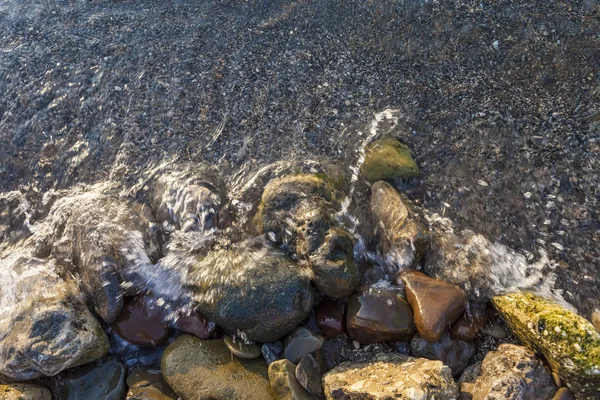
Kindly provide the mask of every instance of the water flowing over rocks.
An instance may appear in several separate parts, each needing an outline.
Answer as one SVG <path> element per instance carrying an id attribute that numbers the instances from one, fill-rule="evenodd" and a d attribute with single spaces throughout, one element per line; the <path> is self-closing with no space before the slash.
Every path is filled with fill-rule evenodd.
<path id="1" fill-rule="evenodd" d="M 458 398 L 458 388 L 452 377 L 450 369 L 439 361 L 408 357 L 400 354 L 379 354 L 366 362 L 344 362 L 333 369 L 324 376 L 323 383 L 327 400 L 339 400 L 343 399 L 354 400 L 368 399 L 383 400 L 395 398 L 418 398 L 446 400 L 452 400 Z"/>
<path id="2" fill-rule="evenodd" d="M 500 399 L 507 400 L 529 399 L 534 400 L 552 400 L 556 390 L 550 372 L 543 363 L 532 351 L 520 346 L 509 344 L 501 344 L 497 350 L 488 353 L 482 363 L 476 364 L 460 378 L 461 399 L 468 400 Z"/>
<path id="3" fill-rule="evenodd" d="M 391 137 L 375 140 L 367 146 L 365 159 L 361 169 L 361 173 L 368 181 L 373 182 L 381 180 L 391 180 L 397 178 L 412 178 L 420 176 L 420 172 L 408 146 Z"/>
<path id="4" fill-rule="evenodd" d="M 116 333 L 129 342 L 141 346 L 157 346 L 165 343 L 171 332 L 167 322 L 165 320 L 165 314 L 163 309 L 159 307 L 150 305 L 150 299 L 145 296 L 140 296 L 126 300 L 122 311 L 117 318 L 110 326 Z"/>
<path id="5" fill-rule="evenodd" d="M 594 399 L 600 392 L 600 335 L 589 321 L 573 312 L 559 305 L 529 293 L 519 292 L 493 298 L 493 304 L 511 329 L 525 345 L 544 356 L 554 372 L 558 373 L 561 379 L 577 398 L 586 399 Z"/>

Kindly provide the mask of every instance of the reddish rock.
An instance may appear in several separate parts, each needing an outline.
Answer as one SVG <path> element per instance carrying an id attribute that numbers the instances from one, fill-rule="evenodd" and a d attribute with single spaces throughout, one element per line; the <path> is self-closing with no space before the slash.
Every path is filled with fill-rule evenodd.
<path id="1" fill-rule="evenodd" d="M 455 339 L 470 341 L 474 340 L 479 331 L 487 324 L 489 317 L 485 304 L 479 304 L 471 303 L 467 308 L 467 309 L 456 322 L 452 326 L 450 333 L 450 336 Z"/>
<path id="2" fill-rule="evenodd" d="M 435 342 L 439 340 L 443 334 L 449 330 L 452 325 L 461 315 L 464 311 L 466 306 L 466 296 L 463 290 L 456 286 L 447 283 L 440 280 L 431 278 L 417 271 L 407 271 L 400 276 L 404 283 L 407 299 L 413 311 L 417 328 L 422 337 L 431 342 Z"/>
<path id="3" fill-rule="evenodd" d="M 141 346 L 153 346 L 165 343 L 170 334 L 170 329 L 164 318 L 164 313 L 161 307 L 150 305 L 151 301 L 147 296 L 140 296 L 133 298 L 126 299 L 123 309 L 115 321 L 111 324 L 111 328 L 121 337 L 131 343 Z"/>
<path id="4" fill-rule="evenodd" d="M 373 343 L 403 341 L 409 340 L 415 330 L 412 311 L 399 289 L 392 286 L 371 285 L 362 289 L 356 294 L 350 297 L 347 307 L 347 327 L 349 335 L 360 343 L 368 344 Z"/>
<path id="5" fill-rule="evenodd" d="M 317 310 L 316 317 L 317 326 L 323 335 L 328 338 L 333 338 L 345 333 L 345 323 L 344 319 L 345 305 L 343 302 L 332 300 L 324 300 L 319 306 Z"/>
<path id="6" fill-rule="evenodd" d="M 195 335 L 197 337 L 204 340 L 209 339 L 216 329 L 216 324 L 210 321 L 201 314 L 194 311 L 188 316 L 182 316 L 177 319 L 175 326 L 178 330 Z"/>

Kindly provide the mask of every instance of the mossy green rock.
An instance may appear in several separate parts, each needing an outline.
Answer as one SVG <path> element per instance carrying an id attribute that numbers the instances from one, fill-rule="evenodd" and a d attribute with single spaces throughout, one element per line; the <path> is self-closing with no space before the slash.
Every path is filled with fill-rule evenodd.
<path id="1" fill-rule="evenodd" d="M 380 180 L 389 180 L 397 178 L 412 178 L 417 177 L 421 174 L 412 155 L 410 149 L 404 144 L 393 138 L 384 138 L 373 142 L 367 147 L 366 151 L 365 160 L 361 168 L 361 173 L 368 181 L 373 182 Z"/>
<path id="2" fill-rule="evenodd" d="M 219 400 L 275 400 L 276 398 L 270 386 L 266 363 L 261 359 L 248 360 L 233 356 L 223 340 L 203 340 L 191 335 L 183 335 L 178 338 L 165 350 L 161 362 L 161 370 L 166 381 L 173 390 L 185 400 L 202 400 L 206 399 Z"/>
<path id="3" fill-rule="evenodd" d="M 500 314 L 512 330 L 524 344 L 543 355 L 553 369 L 573 392 L 578 399 L 596 399 L 600 389 L 600 335 L 589 321 L 559 305 L 529 293 L 514 293 L 506 295 L 495 297 L 493 303 Z"/>

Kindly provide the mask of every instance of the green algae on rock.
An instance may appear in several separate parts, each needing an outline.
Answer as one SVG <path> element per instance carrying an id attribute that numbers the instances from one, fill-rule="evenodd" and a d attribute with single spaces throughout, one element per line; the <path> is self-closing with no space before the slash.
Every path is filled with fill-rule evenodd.
<path id="1" fill-rule="evenodd" d="M 589 321 L 559 305 L 529 293 L 513 293 L 508 295 L 498 296 L 493 299 L 493 304 L 514 333 L 529 347 L 543 355 L 553 369 L 573 392 L 578 399 L 594 399 L 600 391 L 600 335 Z"/>
<path id="2" fill-rule="evenodd" d="M 391 137 L 387 137 L 373 142 L 367 147 L 366 152 L 365 160 L 361 168 L 361 173 L 368 181 L 373 182 L 380 180 L 390 180 L 396 178 L 412 178 L 420 176 L 420 172 L 408 146 Z"/>

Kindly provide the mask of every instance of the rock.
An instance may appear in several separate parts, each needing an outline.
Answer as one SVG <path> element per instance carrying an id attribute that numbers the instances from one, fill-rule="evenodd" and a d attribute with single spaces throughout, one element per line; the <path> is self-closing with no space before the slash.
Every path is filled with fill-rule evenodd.
<path id="1" fill-rule="evenodd" d="M 312 174 L 298 174 L 281 177 L 271 180 L 264 189 L 259 209 L 253 221 L 259 232 L 268 234 L 276 243 L 286 245 L 299 256 L 308 260 L 313 270 L 313 281 L 318 290 L 332 298 L 344 298 L 351 294 L 359 283 L 359 273 L 353 258 L 353 238 L 347 231 L 339 227 L 332 215 L 339 206 L 334 188 L 326 179 Z"/>
<path id="2" fill-rule="evenodd" d="M 268 343 L 264 343 L 261 347 L 261 352 L 267 364 L 268 365 L 277 360 L 283 349 L 283 344 L 278 341 L 276 342 Z"/>
<path id="3" fill-rule="evenodd" d="M 488 324 L 482 328 L 481 332 L 486 335 L 500 340 L 505 339 L 508 335 L 504 327 L 497 323 L 492 323 Z"/>
<path id="4" fill-rule="evenodd" d="M 559 389 L 558 390 L 552 400 L 576 400 L 576 399 L 572 392 L 567 388 L 564 387 Z"/>
<path id="5" fill-rule="evenodd" d="M 51 392 L 46 388 L 35 384 L 19 383 L 14 383 L 12 384 L 0 384 L 0 399 L 5 400 L 52 400 Z"/>
<path id="6" fill-rule="evenodd" d="M 596 309 L 597 310 L 594 310 L 591 317 L 591 321 L 593 325 L 598 332 L 600 332 L 600 310 Z"/>
<path id="7" fill-rule="evenodd" d="M 11 261 L 1 260 L 0 277 L 2 284 L 0 288 L 0 350 L 0 378 L 4 377 L 16 381 L 35 379 L 39 377 L 55 375 L 65 369 L 74 367 L 94 361 L 104 356 L 110 348 L 107 335 L 83 302 L 75 285 L 61 279 L 54 271 L 53 262 L 27 257 L 17 257 Z"/>
<path id="8" fill-rule="evenodd" d="M 201 314 L 195 311 L 189 314 L 191 315 L 184 316 L 180 316 L 175 323 L 175 327 L 180 330 L 184 332 L 192 334 L 203 340 L 208 339 L 212 336 L 216 329 L 216 323 L 211 322 L 207 319 Z"/>
<path id="9" fill-rule="evenodd" d="M 322 382 L 322 377 L 327 371 L 326 361 L 322 352 L 318 350 L 318 352 L 304 356 L 296 366 L 295 375 L 299 383 L 305 388 L 307 392 L 317 397 L 324 397 Z"/>
<path id="10" fill-rule="evenodd" d="M 377 354 L 372 360 L 365 362 L 344 362 L 333 369 L 324 376 L 323 383 L 325 394 L 327 400 L 338 400 L 343 399 L 354 400 L 423 399 L 452 400 L 458 397 L 458 388 L 452 377 L 450 369 L 439 361 L 433 361 L 421 358 L 417 359 L 394 353 Z"/>
<path id="11" fill-rule="evenodd" d="M 287 336 L 284 342 L 284 348 L 283 352 L 284 358 L 289 360 L 293 363 L 298 363 L 301 359 L 303 357 L 308 354 L 318 350 L 322 347 L 324 340 L 320 335 L 315 334 L 307 329 L 302 327 L 298 327 L 291 334 Z"/>
<path id="12" fill-rule="evenodd" d="M 523 347 L 510 344 L 501 344 L 496 351 L 492 351 L 487 354 L 481 365 L 463 374 L 460 380 L 462 398 L 468 398 L 474 400 L 496 399 L 509 400 L 518 400 L 522 399 L 535 400 L 550 400 L 556 391 L 550 371 L 546 368 L 541 360 L 537 358 L 533 352 Z"/>
<path id="13" fill-rule="evenodd" d="M 110 326 L 116 333 L 129 342 L 141 346 L 154 346 L 164 344 L 169 336 L 171 331 L 169 326 L 165 319 L 165 314 L 162 308 L 152 304 L 152 297 L 142 295 L 134 298 L 130 298 L 125 301 L 122 311 L 115 321 Z"/>
<path id="14" fill-rule="evenodd" d="M 319 304 L 316 314 L 316 319 L 317 325 L 321 333 L 327 338 L 333 338 L 345 333 L 345 320 L 344 316 L 345 312 L 345 303 L 334 300 L 325 300 Z"/>
<path id="15" fill-rule="evenodd" d="M 451 326 L 461 315 L 464 311 L 466 306 L 466 297 L 463 291 L 458 287 L 436 279 L 430 278 L 422 273 L 415 271 L 406 271 L 401 277 L 404 283 L 407 299 L 414 313 L 416 327 L 422 337 L 431 342 L 435 342 L 439 340 L 444 332 L 448 331 Z"/>
<path id="16" fill-rule="evenodd" d="M 295 376 L 295 370 L 296 366 L 287 359 L 282 359 L 274 362 L 269 365 L 268 372 L 270 383 L 278 400 L 313 400 L 315 398 L 307 392 L 297 380 Z"/>
<path id="17" fill-rule="evenodd" d="M 594 398 L 600 391 L 600 335 L 588 320 L 559 305 L 529 293 L 513 293 L 493 298 L 493 303 L 501 316 L 513 332 L 526 346 L 543 355 L 553 371 L 557 372 L 564 384 L 572 391 L 576 398 Z"/>
<path id="18" fill-rule="evenodd" d="M 408 146 L 391 137 L 387 137 L 373 142 L 368 145 L 366 149 L 365 160 L 361 167 L 361 173 L 368 181 L 373 182 L 381 180 L 391 180 L 397 178 L 412 178 L 420 176 L 420 172 Z"/>
<path id="19" fill-rule="evenodd" d="M 397 191 L 388 183 L 381 180 L 372 185 L 370 207 L 378 222 L 378 235 L 380 239 L 380 248 L 383 254 L 393 251 L 401 257 L 394 257 L 399 260 L 406 260 L 406 264 L 398 267 L 414 267 L 419 264 L 428 249 L 431 239 L 428 229 L 416 219 L 409 200 Z"/>
<path id="20" fill-rule="evenodd" d="M 485 304 L 470 303 L 466 310 L 456 322 L 452 326 L 450 332 L 450 336 L 455 339 L 470 341 L 474 340 L 479 331 L 487 324 L 489 317 Z"/>
<path id="21" fill-rule="evenodd" d="M 289 332 L 308 316 L 312 308 L 313 294 L 308 273 L 289 259 L 286 255 L 272 247 L 262 238 L 255 240 L 238 243 L 230 249 L 218 249 L 211 251 L 204 257 L 199 257 L 189 266 L 192 270 L 188 273 L 187 281 L 194 294 L 194 299 L 198 306 L 198 310 L 227 331 L 241 331 L 247 340 L 263 342 L 275 340 Z"/>
<path id="22" fill-rule="evenodd" d="M 110 358 L 99 362 L 82 367 L 77 370 L 65 380 L 62 397 L 63 400 L 95 399 L 114 400 L 120 400 L 124 398 L 127 391 L 125 383 L 126 368 L 121 362 L 113 358 Z"/>
<path id="23" fill-rule="evenodd" d="M 159 367 L 151 368 L 145 368 L 135 367 L 129 374 L 126 379 L 126 382 L 129 389 L 126 400 L 176 400 L 178 397 L 167 384 L 162 375 Z"/>
<path id="24" fill-rule="evenodd" d="M 451 369 L 454 376 L 459 376 L 468 365 L 475 352 L 475 348 L 473 344 L 464 340 L 451 339 L 448 334 L 444 334 L 438 342 L 430 342 L 422 338 L 418 333 L 413 336 L 410 343 L 411 353 L 415 356 L 435 360 L 440 360 Z"/>
<path id="25" fill-rule="evenodd" d="M 200 400 L 204 399 L 225 400 L 261 400 L 276 399 L 270 386 L 267 371 L 267 367 L 262 360 L 249 360 L 233 357 L 223 340 L 201 340 L 191 335 L 181 335 L 165 351 L 161 363 L 161 368 L 164 378 L 169 385 L 178 395 L 187 400 Z"/>
<path id="26" fill-rule="evenodd" d="M 412 311 L 399 289 L 390 285 L 376 284 L 362 288 L 357 294 L 349 298 L 347 306 L 347 327 L 349 335 L 358 342 L 367 344 L 372 343 L 402 341 L 409 340 L 415 330 Z"/>
<path id="27" fill-rule="evenodd" d="M 261 347 L 255 344 L 251 344 L 244 342 L 244 340 L 235 335 L 228 335 L 223 339 L 226 345 L 232 353 L 234 355 L 241 358 L 248 359 L 253 359 L 257 358 L 261 356 Z"/>

